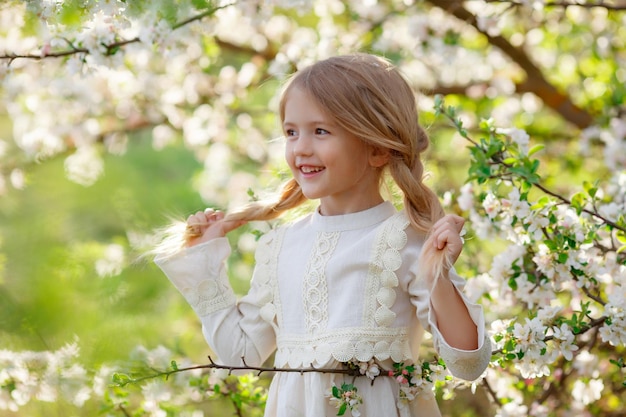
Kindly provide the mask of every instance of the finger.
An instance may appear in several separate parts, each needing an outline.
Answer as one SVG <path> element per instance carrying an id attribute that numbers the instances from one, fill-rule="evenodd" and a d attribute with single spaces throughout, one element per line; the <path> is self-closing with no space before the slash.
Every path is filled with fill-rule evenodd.
<path id="1" fill-rule="evenodd" d="M 187 225 L 194 226 L 201 224 L 204 222 L 204 216 L 203 212 L 198 212 L 194 214 L 189 216 L 186 221 Z"/>
<path id="2" fill-rule="evenodd" d="M 217 221 L 221 220 L 225 217 L 225 213 L 221 211 L 214 211 L 211 215 L 212 220 Z"/>
<path id="3" fill-rule="evenodd" d="M 185 232 L 187 236 L 199 236 L 203 233 L 202 226 L 202 221 L 198 220 L 196 216 L 191 216 L 187 219 Z"/>
<path id="4" fill-rule="evenodd" d="M 207 209 L 203 211 L 198 211 L 194 214 L 190 215 L 187 219 L 186 224 L 186 234 L 191 237 L 198 236 L 202 235 L 211 224 L 214 223 L 215 211 L 212 209 Z"/>
<path id="5" fill-rule="evenodd" d="M 443 218 L 434 225 L 431 234 L 436 236 L 446 231 L 450 231 L 452 234 L 461 235 L 465 221 L 463 218 L 457 216 L 451 217 L 446 216 L 446 218 Z"/>
<path id="6" fill-rule="evenodd" d="M 450 230 L 444 230 L 439 233 L 435 235 L 435 242 L 434 242 L 437 249 L 442 250 L 445 248 L 448 243 L 449 242 L 451 233 Z"/>
<path id="7" fill-rule="evenodd" d="M 435 223 L 432 229 L 436 230 L 443 227 L 450 226 L 454 228 L 454 230 L 459 231 L 461 230 L 466 220 L 462 217 L 454 215 L 446 215 Z"/>

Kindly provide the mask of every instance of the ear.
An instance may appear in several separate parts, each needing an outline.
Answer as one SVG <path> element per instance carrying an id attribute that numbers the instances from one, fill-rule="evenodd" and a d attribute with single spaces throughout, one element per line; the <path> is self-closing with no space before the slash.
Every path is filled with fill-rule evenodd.
<path id="1" fill-rule="evenodd" d="M 370 146 L 369 161 L 370 166 L 376 168 L 380 168 L 386 165 L 390 158 L 390 152 L 388 149 L 376 146 Z"/>

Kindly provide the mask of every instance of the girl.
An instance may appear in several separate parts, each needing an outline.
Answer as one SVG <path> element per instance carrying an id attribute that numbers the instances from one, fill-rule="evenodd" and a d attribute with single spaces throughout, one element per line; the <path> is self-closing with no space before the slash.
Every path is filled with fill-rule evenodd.
<path id="1" fill-rule="evenodd" d="M 423 182 L 423 167 L 420 156 L 428 147 L 428 138 L 418 123 L 414 93 L 395 67 L 382 58 L 363 54 L 327 58 L 297 73 L 286 86 L 280 104 L 280 116 L 286 140 L 285 157 L 293 176 L 275 202 L 256 203 L 228 215 L 208 209 L 188 217 L 184 248 L 169 256 L 157 256 L 156 262 L 191 305 L 202 322 L 204 336 L 223 364 L 259 366 L 273 353 L 276 368 L 305 368 L 360 369 L 373 379 L 321 372 L 299 373 L 277 372 L 270 386 L 265 415 L 276 417 L 316 417 L 337 415 L 337 406 L 345 402 L 352 413 L 363 417 L 410 416 L 440 416 L 432 389 L 419 390 L 421 369 L 415 375 L 401 368 L 415 362 L 424 328 L 432 334 L 434 346 L 453 375 L 470 381 L 479 377 L 488 365 L 491 353 L 481 306 L 469 303 L 461 291 L 465 282 L 450 268 L 461 252 L 463 218 L 444 214 L 435 194 Z M 310 199 L 320 200 L 316 211 L 299 220 L 272 230 L 261 238 L 255 255 L 256 263 L 249 293 L 238 302 L 228 282 L 224 264 L 230 250 L 225 234 L 251 220 L 270 220 Z M 399 211 L 380 194 L 383 177 L 387 171 L 404 195 L 404 209 Z M 375 376 L 383 370 L 398 370 L 399 377 Z"/>

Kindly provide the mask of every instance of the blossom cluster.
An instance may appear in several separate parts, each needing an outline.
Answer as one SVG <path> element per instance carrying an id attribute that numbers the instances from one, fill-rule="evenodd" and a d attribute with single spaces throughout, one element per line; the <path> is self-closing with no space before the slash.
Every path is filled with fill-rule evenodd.
<path id="1" fill-rule="evenodd" d="M 388 376 L 393 378 L 398 382 L 400 389 L 399 388 L 398 409 L 407 408 L 409 402 L 414 400 L 417 396 L 421 395 L 425 392 L 431 393 L 435 386 L 435 382 L 444 381 L 449 377 L 444 362 L 440 360 L 435 363 L 424 362 L 416 364 L 394 363 L 394 369 L 388 371 Z"/>
<path id="2" fill-rule="evenodd" d="M 359 417 L 360 415 L 359 407 L 363 402 L 363 398 L 357 393 L 358 389 L 352 384 L 344 383 L 339 387 L 333 385 L 327 395 L 330 399 L 330 404 L 334 406 L 338 409 L 337 415 L 341 416 L 345 414 L 347 410 L 350 410 L 353 417 Z"/>
<path id="3" fill-rule="evenodd" d="M 532 156 L 541 149 L 529 146 L 528 135 L 518 129 L 499 129 L 487 122 L 482 125 L 488 138 L 477 147 L 474 162 L 475 181 L 469 182 L 462 188 L 458 201 L 459 206 L 468 212 L 474 233 L 482 239 L 507 242 L 494 257 L 490 272 L 467 285 L 472 298 L 483 297 L 488 309 L 504 318 L 493 320 L 491 332 L 497 353 L 493 362 L 504 368 L 512 367 L 518 371 L 520 380 L 532 387 L 532 381 L 559 381 L 565 372 L 593 377 L 568 384 L 572 400 L 568 407 L 578 412 L 591 403 L 600 400 L 607 387 L 597 373 L 579 365 L 582 358 L 591 359 L 602 367 L 611 370 L 610 363 L 618 362 L 619 351 L 624 345 L 624 279 L 626 272 L 626 259 L 623 252 L 626 230 L 624 197 L 626 190 L 624 183 L 626 164 L 609 173 L 608 185 L 586 182 L 582 191 L 566 198 L 550 191 L 541 184 L 537 171 L 541 161 Z M 485 379 L 497 386 L 498 397 L 508 399 L 498 412 L 499 416 L 543 415 L 551 407 L 539 404 L 526 405 L 518 390 L 499 389 L 516 385 L 515 378 L 508 385 L 502 375 L 495 376 L 491 369 Z M 592 352 L 597 341 L 588 334 L 592 333 L 599 335 L 599 341 L 618 348 L 608 358 Z M 497 156 L 490 161 L 488 171 L 480 155 L 489 148 L 499 150 Z M 626 139 L 623 134 L 613 136 L 613 141 L 626 144 Z M 533 193 L 533 187 L 540 188 L 544 195 Z M 453 119 L 456 114 L 444 110 Z M 509 316 L 517 310 L 517 318 Z M 528 311 L 519 310 L 523 305 Z"/>
<path id="4" fill-rule="evenodd" d="M 447 373 L 445 364 L 441 359 L 434 362 L 423 362 L 415 364 L 393 363 L 393 369 L 385 370 L 376 360 L 372 359 L 366 362 L 354 360 L 344 364 L 347 369 L 358 371 L 359 376 L 364 376 L 373 381 L 379 377 L 389 377 L 394 379 L 399 387 L 397 405 L 399 409 L 407 409 L 410 403 L 418 396 L 426 393 L 431 395 L 436 383 L 450 379 L 450 375 Z M 343 383 L 341 387 L 333 386 L 328 394 L 331 403 L 339 409 L 339 415 L 343 415 L 347 409 L 351 410 L 353 416 L 359 416 L 358 406 L 363 403 L 363 399 L 357 393 L 357 388 L 352 384 Z"/>
<path id="5" fill-rule="evenodd" d="M 78 343 L 74 342 L 54 351 L 23 351 L 15 352 L 7 350 L 0 350 L 0 410 L 7 410 L 16 412 L 23 406 L 31 401 L 56 402 L 60 397 L 79 407 L 83 405 L 95 393 L 101 393 L 106 383 L 107 372 L 106 368 L 94 376 L 88 374 L 87 370 L 77 361 L 79 354 Z"/>
<path id="6" fill-rule="evenodd" d="M 82 410 L 91 407 L 112 412 L 108 416 L 117 415 L 117 412 L 134 408 L 138 415 L 150 417 L 166 417 L 169 410 L 176 409 L 183 415 L 199 416 L 198 413 L 187 414 L 198 403 L 208 398 L 229 395 L 239 398 L 241 402 L 263 407 L 266 394 L 263 387 L 259 386 L 257 376 L 250 374 L 236 378 L 230 376 L 228 372 L 216 370 L 207 374 L 200 369 L 192 369 L 170 374 L 174 363 L 176 368 L 190 365 L 189 359 L 183 358 L 175 363 L 173 352 L 164 346 L 148 349 L 142 346 L 137 346 L 126 361 L 114 364 L 104 364 L 95 369 L 89 369 L 80 362 L 79 340 L 53 351 L 18 351 L 0 350 L 0 409 L 18 413 L 31 402 L 55 402 L 63 400 Z"/>

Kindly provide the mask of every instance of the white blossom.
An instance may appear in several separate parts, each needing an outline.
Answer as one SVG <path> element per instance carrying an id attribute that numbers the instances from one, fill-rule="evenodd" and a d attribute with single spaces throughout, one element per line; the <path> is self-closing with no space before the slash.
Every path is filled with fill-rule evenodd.
<path id="1" fill-rule="evenodd" d="M 561 324 L 561 326 L 557 327 L 556 326 L 552 327 L 554 344 L 560 353 L 564 356 L 566 360 L 571 361 L 573 358 L 573 352 L 578 351 L 578 346 L 575 345 L 574 340 L 574 335 L 572 331 L 566 323 Z"/>
<path id="2" fill-rule="evenodd" d="M 111 244 L 106 246 L 103 257 L 95 262 L 96 273 L 101 277 L 112 276 L 119 275 L 122 271 L 125 261 L 125 257 L 124 248 L 118 244 Z"/>
<path id="3" fill-rule="evenodd" d="M 460 194 L 457 200 L 460 209 L 464 211 L 468 211 L 474 207 L 474 198 L 472 186 L 470 183 L 463 185 L 460 190 Z"/>
<path id="4" fill-rule="evenodd" d="M 529 140 L 530 138 L 528 134 L 525 130 L 517 128 L 499 128 L 496 130 L 498 134 L 499 133 L 509 136 L 514 143 L 516 143 L 522 155 L 527 155 L 529 148 Z"/>
<path id="5" fill-rule="evenodd" d="M 102 174 L 104 170 L 104 163 L 93 147 L 81 147 L 73 154 L 66 158 L 65 163 L 65 170 L 68 178 L 77 183 L 86 186 L 92 185 Z"/>
<path id="6" fill-rule="evenodd" d="M 583 405 L 587 405 L 592 403 L 600 399 L 602 392 L 604 388 L 604 382 L 600 379 L 591 379 L 586 383 L 579 379 L 574 382 L 572 393 L 572 397 L 574 401 L 582 403 Z"/>

